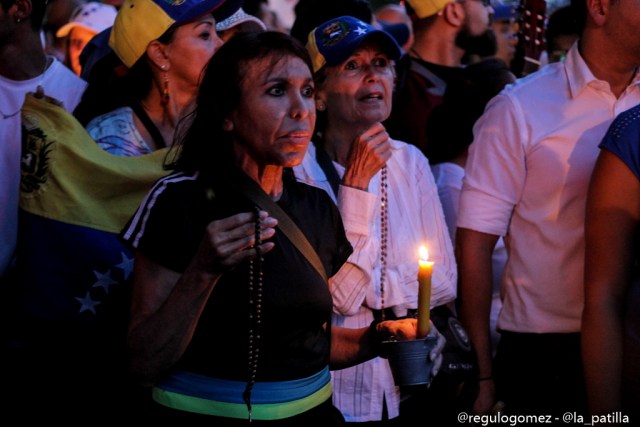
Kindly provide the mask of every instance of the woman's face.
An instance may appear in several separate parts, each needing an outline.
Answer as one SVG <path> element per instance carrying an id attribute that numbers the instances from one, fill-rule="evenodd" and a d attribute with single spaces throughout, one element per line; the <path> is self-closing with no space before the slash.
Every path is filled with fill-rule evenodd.
<path id="1" fill-rule="evenodd" d="M 80 26 L 75 26 L 70 32 L 68 38 L 68 59 L 72 70 L 76 75 L 80 76 L 82 69 L 80 62 L 80 56 L 84 48 L 92 38 L 96 35 L 96 31 Z"/>
<path id="2" fill-rule="evenodd" d="M 293 167 L 301 162 L 307 149 L 315 123 L 314 87 L 311 72 L 306 63 L 298 57 L 288 56 L 278 59 L 271 56 L 247 63 L 243 68 L 245 72 L 240 86 L 241 96 L 237 109 L 225 120 L 224 129 L 232 133 L 236 151 L 241 162 L 248 159 L 262 166 L 271 165 L 286 167 Z"/>
<path id="3" fill-rule="evenodd" d="M 372 43 L 365 41 L 348 59 L 338 66 L 328 67 L 326 71 L 326 79 L 318 90 L 317 99 L 326 105 L 329 126 L 340 121 L 347 123 L 347 125 L 360 124 L 367 126 L 383 121 L 389 117 L 391 111 L 394 74 L 392 63 L 384 53 Z"/>
<path id="4" fill-rule="evenodd" d="M 169 60 L 169 78 L 172 89 L 192 91 L 196 94 L 202 75 L 202 71 L 217 49 L 224 43 L 218 36 L 215 27 L 215 19 L 210 15 L 206 15 L 196 20 L 181 26 L 176 29 L 173 40 L 165 47 L 165 53 Z"/>

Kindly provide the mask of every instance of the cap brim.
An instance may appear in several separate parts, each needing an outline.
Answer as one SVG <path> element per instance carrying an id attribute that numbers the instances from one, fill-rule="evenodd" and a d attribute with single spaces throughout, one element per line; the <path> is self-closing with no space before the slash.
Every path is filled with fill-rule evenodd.
<path id="1" fill-rule="evenodd" d="M 376 30 L 369 31 L 365 36 L 354 39 L 344 48 L 344 52 L 341 54 L 336 54 L 332 61 L 327 61 L 326 65 L 333 66 L 340 64 L 346 60 L 366 41 L 371 40 L 375 40 L 390 60 L 398 60 L 402 55 L 402 50 L 394 38 L 389 34 L 382 30 L 374 29 Z"/>
<path id="2" fill-rule="evenodd" d="M 76 22 L 70 22 L 72 23 L 68 23 L 61 27 L 59 29 L 56 33 L 56 37 L 60 38 L 62 37 L 66 37 L 74 27 L 81 25 Z"/>
<path id="3" fill-rule="evenodd" d="M 212 12 L 222 5 L 226 0 L 204 0 L 191 9 L 175 21 L 176 25 L 180 25 L 194 20 L 202 16 Z"/>
<path id="4" fill-rule="evenodd" d="M 76 22 L 67 24 L 59 29 L 56 33 L 57 38 L 68 36 L 74 28 L 82 28 L 88 31 L 92 32 L 96 34 L 101 32 L 90 26 L 84 24 L 82 23 Z"/>
<path id="5" fill-rule="evenodd" d="M 244 24 L 250 24 L 254 26 L 256 31 L 266 31 L 266 26 L 261 20 L 254 16 L 246 13 L 243 9 L 239 9 L 236 13 L 224 20 L 216 23 L 216 31 L 224 31 L 239 25 Z"/>

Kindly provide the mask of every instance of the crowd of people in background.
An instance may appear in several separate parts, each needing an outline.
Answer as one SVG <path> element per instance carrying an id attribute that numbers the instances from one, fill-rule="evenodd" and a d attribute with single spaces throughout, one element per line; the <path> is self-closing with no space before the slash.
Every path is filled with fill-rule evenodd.
<path id="1" fill-rule="evenodd" d="M 640 41 L 640 7 L 626 1 L 464 0 L 0 0 L 0 377 L 9 395 L 0 406 L 7 419 L 62 421 L 70 425 L 109 421 L 178 422 L 188 425 L 299 425 L 456 426 L 460 412 L 476 415 L 610 416 L 606 421 L 632 425 L 640 419 L 640 282 L 637 270 L 637 238 L 640 221 Z M 426 245 L 431 263 L 430 385 L 404 387 L 397 383 L 382 342 L 418 339 L 418 247 Z M 455 357 L 463 348 L 471 359 L 463 367 Z"/>

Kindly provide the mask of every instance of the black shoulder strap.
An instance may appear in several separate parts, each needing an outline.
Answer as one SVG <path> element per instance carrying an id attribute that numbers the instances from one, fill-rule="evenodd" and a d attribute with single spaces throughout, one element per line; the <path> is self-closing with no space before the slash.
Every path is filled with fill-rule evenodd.
<path id="1" fill-rule="evenodd" d="M 325 281 L 329 280 L 328 279 L 325 269 L 318 255 L 303 233 L 293 221 L 264 191 L 255 181 L 243 174 L 238 173 L 241 187 L 248 198 L 259 207 L 278 220 L 278 226 L 285 235 L 307 259 Z"/>
<path id="2" fill-rule="evenodd" d="M 316 158 L 320 166 L 324 172 L 331 186 L 335 196 L 337 198 L 339 189 L 339 185 L 341 180 L 337 172 L 333 163 L 328 154 L 321 145 L 315 145 L 316 151 Z"/>
<path id="3" fill-rule="evenodd" d="M 133 102 L 129 104 L 129 105 L 145 127 L 153 139 L 155 143 L 158 148 L 165 148 L 167 145 L 163 137 L 159 131 L 142 106 L 137 102 Z"/>

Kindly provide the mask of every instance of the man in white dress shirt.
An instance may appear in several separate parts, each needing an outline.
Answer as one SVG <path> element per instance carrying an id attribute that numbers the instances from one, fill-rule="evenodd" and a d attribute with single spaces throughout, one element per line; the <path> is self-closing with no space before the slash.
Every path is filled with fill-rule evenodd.
<path id="1" fill-rule="evenodd" d="M 583 307 L 584 222 L 587 187 L 603 135 L 616 116 L 640 102 L 637 68 L 640 63 L 640 39 L 636 35 L 640 20 L 640 9 L 635 2 L 604 0 L 574 0 L 583 28 L 581 39 L 569 51 L 565 61 L 549 65 L 508 87 L 490 102 L 475 128 L 461 197 L 457 237 L 457 251 L 460 270 L 460 312 L 478 354 L 479 362 L 479 393 L 474 406 L 475 413 L 488 413 L 499 398 L 507 413 L 543 415 L 586 410 L 580 351 L 581 316 Z M 503 307 L 497 322 L 502 333 L 493 367 L 489 337 L 489 310 L 491 299 L 491 252 L 499 236 L 505 236 L 508 258 L 502 283 Z"/>

